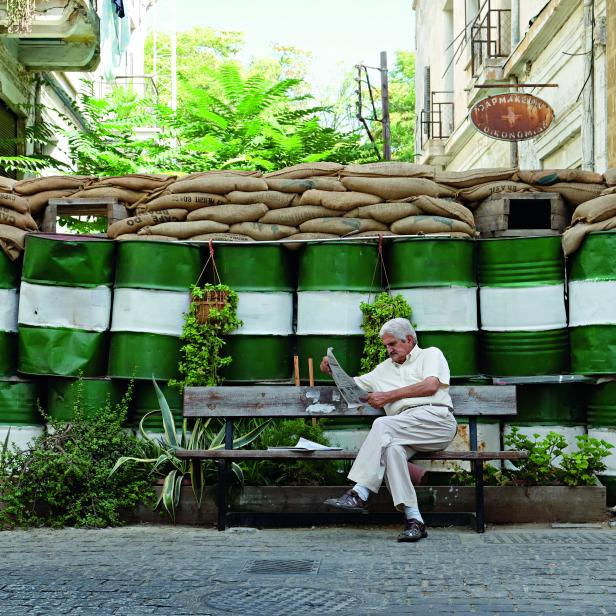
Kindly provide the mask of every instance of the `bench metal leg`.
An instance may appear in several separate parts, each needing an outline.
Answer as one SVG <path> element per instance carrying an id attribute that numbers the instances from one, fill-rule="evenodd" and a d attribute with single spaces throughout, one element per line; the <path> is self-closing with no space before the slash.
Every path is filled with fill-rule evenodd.
<path id="1" fill-rule="evenodd" d="M 221 459 L 218 463 L 218 516 L 218 531 L 224 531 L 226 527 L 227 503 L 227 487 L 226 483 L 227 475 L 227 462 Z"/>
<path id="2" fill-rule="evenodd" d="M 473 463 L 473 468 L 475 483 L 475 506 L 476 524 L 475 528 L 478 533 L 483 533 L 485 529 L 484 491 L 483 474 L 483 461 L 475 460 Z M 478 447 L 477 422 L 477 417 L 469 417 L 469 433 L 470 447 L 471 451 L 477 451 Z"/>

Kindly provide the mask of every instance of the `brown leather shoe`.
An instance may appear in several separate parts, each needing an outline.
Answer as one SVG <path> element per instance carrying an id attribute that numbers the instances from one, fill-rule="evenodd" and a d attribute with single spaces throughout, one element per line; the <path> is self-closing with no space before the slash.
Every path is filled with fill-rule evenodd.
<path id="1" fill-rule="evenodd" d="M 366 501 L 362 500 L 356 492 L 352 488 L 339 498 L 331 498 L 324 501 L 325 505 L 348 512 L 353 512 L 367 514 L 368 512 L 368 505 Z"/>
<path id="2" fill-rule="evenodd" d="M 425 524 L 414 518 L 406 520 L 405 529 L 398 535 L 397 540 L 399 542 L 416 542 L 423 538 L 427 537 L 428 535 Z"/>

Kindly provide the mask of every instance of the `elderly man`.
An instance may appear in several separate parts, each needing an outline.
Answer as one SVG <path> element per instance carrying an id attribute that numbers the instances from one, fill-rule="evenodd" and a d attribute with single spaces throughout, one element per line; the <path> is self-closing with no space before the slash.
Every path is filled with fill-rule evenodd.
<path id="1" fill-rule="evenodd" d="M 417 335 L 408 319 L 396 318 L 385 323 L 379 332 L 389 357 L 372 371 L 355 379 L 356 383 L 367 392 L 365 400 L 373 407 L 385 409 L 386 416 L 377 418 L 359 451 L 348 476 L 356 485 L 340 498 L 324 501 L 328 506 L 351 512 L 367 513 L 369 493 L 377 493 L 384 478 L 397 509 L 405 511 L 406 526 L 398 537 L 398 541 L 417 541 L 427 536 L 426 527 L 418 508 L 417 497 L 408 471 L 408 459 L 417 452 L 436 451 L 446 448 L 456 434 L 457 424 L 452 412 L 452 402 L 448 392 L 450 376 L 448 364 L 442 352 L 436 347 L 421 349 L 417 344 Z M 319 366 L 324 373 L 332 373 L 325 356 Z"/>

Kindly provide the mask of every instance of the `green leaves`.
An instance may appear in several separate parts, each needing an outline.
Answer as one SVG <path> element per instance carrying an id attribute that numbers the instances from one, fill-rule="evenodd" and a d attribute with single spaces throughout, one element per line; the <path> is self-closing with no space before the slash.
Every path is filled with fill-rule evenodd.
<path id="1" fill-rule="evenodd" d="M 385 322 L 391 319 L 400 317 L 410 319 L 412 311 L 410 306 L 400 294 L 393 296 L 386 292 L 378 293 L 373 302 L 363 302 L 359 305 L 363 315 L 361 326 L 364 331 L 364 348 L 361 361 L 361 369 L 364 373 L 372 370 L 387 357 L 386 350 L 379 335 L 380 329 Z"/>

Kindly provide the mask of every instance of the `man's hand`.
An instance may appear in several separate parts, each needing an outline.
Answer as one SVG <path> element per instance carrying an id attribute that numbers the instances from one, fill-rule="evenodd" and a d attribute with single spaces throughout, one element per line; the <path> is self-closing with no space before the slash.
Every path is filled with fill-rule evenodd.
<path id="1" fill-rule="evenodd" d="M 395 398 L 392 398 L 391 392 L 374 392 L 366 394 L 363 399 L 371 406 L 375 408 L 383 408 L 387 404 L 395 400 Z"/>
<path id="2" fill-rule="evenodd" d="M 320 370 L 324 373 L 329 375 L 333 374 L 332 373 L 327 356 L 324 356 L 320 364 Z"/>

